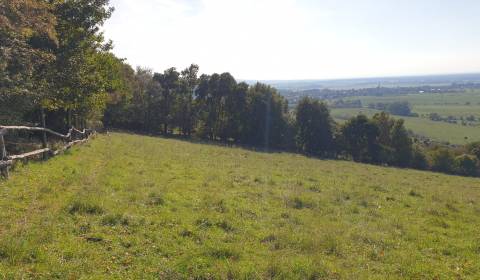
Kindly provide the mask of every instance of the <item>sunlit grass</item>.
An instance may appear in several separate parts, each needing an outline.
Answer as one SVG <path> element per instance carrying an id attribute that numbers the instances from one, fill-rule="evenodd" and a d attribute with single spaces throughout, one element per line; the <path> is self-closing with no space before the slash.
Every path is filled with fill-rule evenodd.
<path id="1" fill-rule="evenodd" d="M 475 279 L 480 277 L 480 180 L 416 171 L 379 167 L 340 161 L 323 161 L 286 153 L 260 153 L 241 149 L 158 138 L 113 133 L 100 136 L 90 143 L 45 163 L 33 163 L 13 171 L 10 181 L 0 182 L 0 278 L 87 279 L 123 278 L 144 279 L 269 279 Z"/>

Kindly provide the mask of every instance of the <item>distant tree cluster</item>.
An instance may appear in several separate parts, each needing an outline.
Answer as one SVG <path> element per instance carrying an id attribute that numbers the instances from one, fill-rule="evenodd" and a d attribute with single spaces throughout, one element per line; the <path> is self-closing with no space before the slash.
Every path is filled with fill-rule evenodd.
<path id="1" fill-rule="evenodd" d="M 413 114 L 411 110 L 411 106 L 409 102 L 405 101 L 396 101 L 398 102 L 386 103 L 372 103 L 367 106 L 371 109 L 375 109 L 378 110 L 385 111 L 393 115 L 404 116 L 412 116 Z"/>
<path id="2" fill-rule="evenodd" d="M 433 121 L 444 122 L 448 123 L 457 124 L 459 123 L 464 126 L 470 125 L 474 126 L 479 120 L 473 115 L 456 117 L 451 115 L 447 116 L 442 116 L 439 114 L 435 112 L 427 114 L 423 116 Z"/>
<path id="3" fill-rule="evenodd" d="M 334 108 L 363 108 L 361 100 L 346 100 L 340 99 L 332 102 L 331 105 Z"/>

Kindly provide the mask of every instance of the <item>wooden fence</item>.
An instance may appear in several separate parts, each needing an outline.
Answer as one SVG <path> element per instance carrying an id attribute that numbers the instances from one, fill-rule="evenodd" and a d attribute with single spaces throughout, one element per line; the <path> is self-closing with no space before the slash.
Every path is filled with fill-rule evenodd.
<path id="1" fill-rule="evenodd" d="M 16 126 L 0 126 L 0 170 L 1 176 L 8 178 L 9 174 L 9 167 L 13 165 L 16 160 L 25 160 L 34 156 L 43 155 L 44 160 L 48 158 L 48 157 L 55 156 L 64 151 L 77 144 L 83 143 L 88 141 L 90 137 L 94 132 L 88 129 L 81 131 L 73 127 L 68 132 L 66 135 L 54 131 L 47 128 L 38 127 Z M 6 149 L 6 143 L 4 137 L 11 131 L 26 131 L 42 133 L 42 149 L 40 149 L 22 154 L 16 155 L 9 155 Z M 60 148 L 55 150 L 52 148 L 48 147 L 47 134 L 53 135 L 67 143 Z"/>

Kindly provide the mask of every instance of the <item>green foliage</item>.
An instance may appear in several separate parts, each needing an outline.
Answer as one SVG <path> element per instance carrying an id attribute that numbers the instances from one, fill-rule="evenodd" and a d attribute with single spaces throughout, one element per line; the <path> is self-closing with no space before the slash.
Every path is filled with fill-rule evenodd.
<path id="1" fill-rule="evenodd" d="M 480 141 L 478 142 L 471 143 L 466 146 L 467 151 L 471 154 L 476 156 L 479 161 L 480 159 Z"/>
<path id="2" fill-rule="evenodd" d="M 412 157 L 413 157 L 412 150 L 412 141 L 410 136 L 404 126 L 404 120 L 396 120 L 391 131 L 391 146 L 393 150 L 392 159 L 393 159 L 392 164 L 398 166 L 403 167 L 407 167 L 411 165 Z"/>
<path id="3" fill-rule="evenodd" d="M 32 111 L 37 111 L 41 108 L 49 110 L 48 115 L 53 116 L 50 127 L 59 124 L 60 128 L 73 123 L 80 127 L 85 126 L 87 120 L 94 121 L 99 119 L 103 113 L 107 98 L 107 93 L 126 87 L 119 77 L 121 62 L 109 52 L 112 44 L 106 42 L 98 29 L 111 14 L 112 9 L 108 7 L 108 0 L 34 1 L 5 0 L 0 3 L 0 45 L 3 49 L 0 53 L 0 121 L 16 124 L 38 122 Z M 8 110 L 14 106 L 15 110 Z M 66 117 L 59 117 L 62 113 Z"/>
<path id="4" fill-rule="evenodd" d="M 405 101 L 399 101 L 388 104 L 387 109 L 388 112 L 394 115 L 405 116 L 409 116 L 412 114 L 411 110 L 411 106 L 409 102 Z"/>
<path id="5" fill-rule="evenodd" d="M 380 162 L 380 153 L 381 147 L 377 140 L 380 134 L 378 126 L 364 115 L 360 115 L 351 119 L 344 124 L 341 129 L 344 147 L 343 148 L 348 154 L 352 156 L 353 160 L 362 162 L 375 163 Z"/>
<path id="6" fill-rule="evenodd" d="M 432 165 L 432 170 L 440 172 L 449 173 L 453 173 L 454 171 L 454 157 L 453 152 L 446 148 L 437 148 L 439 149 L 433 151 L 432 154 L 432 159 L 431 167 Z"/>
<path id="7" fill-rule="evenodd" d="M 296 109 L 296 121 L 295 126 L 297 130 L 297 134 L 296 139 L 297 145 L 302 152 L 309 154 L 325 156 L 330 154 L 331 155 L 334 149 L 333 136 L 334 124 L 326 104 L 316 100 L 306 97 L 301 99 Z"/>
<path id="8" fill-rule="evenodd" d="M 68 124 L 73 124 L 72 115 L 81 119 L 98 119 L 103 112 L 107 97 L 107 91 L 115 88 L 116 81 L 112 81 L 111 75 L 116 75 L 111 71 L 115 68 L 116 58 L 107 52 L 111 49 L 110 43 L 105 43 L 103 38 L 99 31 L 99 27 L 112 14 L 112 9 L 108 7 L 108 0 L 73 0 L 54 2 L 54 8 L 53 12 L 57 19 L 56 29 L 59 40 L 59 45 L 55 52 L 56 59 L 51 68 L 51 74 L 56 92 L 47 105 L 52 110 L 60 109 L 68 113 Z"/>
<path id="9" fill-rule="evenodd" d="M 424 152 L 419 147 L 415 147 L 412 152 L 412 161 L 411 166 L 416 169 L 423 170 L 427 170 L 429 167 L 429 163 L 427 157 Z"/>
<path id="10" fill-rule="evenodd" d="M 465 93 L 458 93 L 446 94 L 445 101 L 441 100 L 440 95 L 433 95 L 429 94 L 425 96 L 419 95 L 407 95 L 409 101 L 415 102 L 414 111 L 419 113 L 420 117 L 402 117 L 405 122 L 405 127 L 416 135 L 437 143 L 449 143 L 457 145 L 464 145 L 468 142 L 476 141 L 480 140 L 480 130 L 478 126 L 466 125 L 434 121 L 430 120 L 427 116 L 430 112 L 435 111 L 442 112 L 446 115 L 458 116 L 456 118 L 464 118 L 471 114 L 475 114 L 477 118 L 480 117 L 480 106 L 473 106 L 469 107 L 456 105 L 463 100 L 474 100 L 475 104 L 480 103 L 480 91 Z M 342 123 L 350 118 L 359 114 L 363 114 L 372 117 L 381 111 L 364 108 L 352 109 L 339 109 L 333 108 L 331 111 L 332 117 L 338 122 Z M 394 100 L 401 99 L 401 97 L 392 97 L 385 100 Z M 445 106 L 443 102 L 449 102 Z M 361 97 L 365 99 L 368 97 Z"/>
<path id="11" fill-rule="evenodd" d="M 427 169 L 429 166 L 423 151 L 417 147 L 414 150 L 412 138 L 404 126 L 404 122 L 402 119 L 398 120 L 392 119 L 385 111 L 374 115 L 372 120 L 362 114 L 341 125 L 340 134 L 336 137 L 342 140 L 338 143 L 341 150 L 348 155 L 353 157 L 354 160 L 364 162 L 386 164 L 402 167 L 413 167 L 419 169 Z"/>
<path id="12" fill-rule="evenodd" d="M 290 141 L 287 137 L 289 129 L 289 124 L 287 118 L 287 113 L 288 105 L 285 99 L 272 87 L 261 83 L 257 83 L 249 89 L 247 98 L 247 122 L 244 136 L 244 143 L 257 146 L 262 146 L 265 150 L 270 147 L 279 148 L 285 147 Z"/>
<path id="13" fill-rule="evenodd" d="M 245 83 L 237 83 L 229 73 L 197 76 L 199 69 L 197 65 L 192 65 L 180 73 L 173 67 L 161 74 L 138 68 L 135 74 L 127 71 L 128 75 L 119 80 L 133 80 L 132 97 L 119 98 L 115 95 L 110 95 L 116 98 L 109 103 L 103 119 L 106 125 L 151 133 L 160 133 L 167 135 L 179 132 L 185 136 L 194 135 L 201 138 L 248 144 L 253 146 L 283 148 L 287 147 L 292 141 L 291 125 L 287 117 L 287 103 L 272 87 L 262 84 L 251 86 Z"/>
<path id="14" fill-rule="evenodd" d="M 477 176 L 479 173 L 480 166 L 479 165 L 479 161 L 476 156 L 472 155 L 462 154 L 464 155 L 457 156 L 454 160 L 454 169 L 456 174 L 458 174 L 466 176 Z"/>
<path id="15" fill-rule="evenodd" d="M 4 124 L 11 124 L 23 120 L 25 113 L 37 108 L 46 97 L 48 89 L 46 75 L 47 66 L 54 60 L 53 49 L 59 44 L 54 27 L 56 23 L 55 17 L 50 12 L 51 6 L 44 1 L 29 0 L 25 1 L 11 0 L 0 1 L 0 121 Z"/>

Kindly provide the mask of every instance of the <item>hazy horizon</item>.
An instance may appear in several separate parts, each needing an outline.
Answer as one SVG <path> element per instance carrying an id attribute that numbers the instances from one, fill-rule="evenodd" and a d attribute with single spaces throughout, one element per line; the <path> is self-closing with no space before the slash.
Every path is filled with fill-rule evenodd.
<path id="1" fill-rule="evenodd" d="M 114 40 L 114 54 L 126 59 L 133 66 L 145 66 L 158 72 L 170 67 L 184 68 L 193 63 L 199 64 L 202 73 L 229 72 L 241 80 L 320 80 L 458 74 L 472 74 L 480 72 L 480 33 L 477 28 L 480 24 L 476 11 L 480 10 L 480 2 L 471 0 L 454 1 L 442 0 L 438 1 L 428 0 L 421 1 L 369 0 L 360 1 L 346 0 L 340 5 L 334 0 L 315 1 L 311 0 L 146 0 L 112 0 L 110 4 L 117 10 L 104 26 L 106 38 Z"/>

